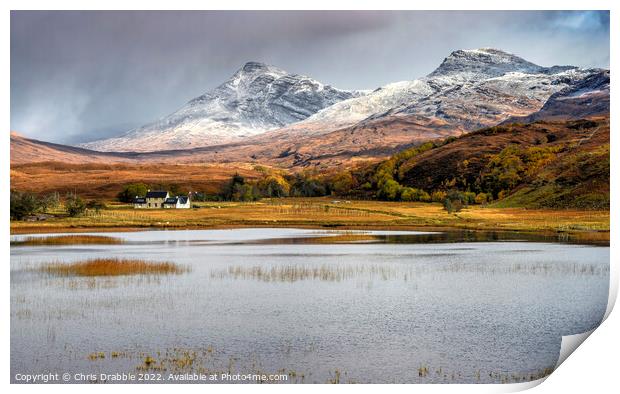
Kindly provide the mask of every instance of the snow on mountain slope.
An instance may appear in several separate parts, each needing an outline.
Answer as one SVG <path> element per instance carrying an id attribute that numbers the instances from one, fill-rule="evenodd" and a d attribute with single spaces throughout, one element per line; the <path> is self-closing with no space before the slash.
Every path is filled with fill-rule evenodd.
<path id="1" fill-rule="evenodd" d="M 178 111 L 155 122 L 131 131 L 120 137 L 83 144 L 86 148 L 104 151 L 152 151 L 168 149 L 183 149 L 240 142 L 267 146 L 275 141 L 298 141 L 302 138 L 319 136 L 347 128 L 354 128 L 354 133 L 363 134 L 366 127 L 374 133 L 380 123 L 382 132 L 389 133 L 385 125 L 396 124 L 407 125 L 418 124 L 421 131 L 438 127 L 449 128 L 457 134 L 500 123 L 511 117 L 522 117 L 540 110 L 544 103 L 554 94 L 577 84 L 602 70 L 586 70 L 570 66 L 543 67 L 501 50 L 483 48 L 479 49 L 453 51 L 431 74 L 417 80 L 392 83 L 371 92 L 347 91 L 339 90 L 306 77 L 287 73 L 275 67 L 255 62 L 247 63 L 229 80 L 212 91 L 194 99 Z M 393 122 L 390 118 L 403 118 Z"/>
<path id="2" fill-rule="evenodd" d="M 484 48 L 472 50 L 459 50 L 450 54 L 434 72 L 418 80 L 390 84 L 363 96 L 342 101 L 282 130 L 284 133 L 289 129 L 317 134 L 389 116 L 411 116 L 426 117 L 431 121 L 438 118 L 468 130 L 495 124 L 511 116 L 522 116 L 539 110 L 551 95 L 574 84 L 600 70 L 583 70 L 576 67 L 566 66 L 542 67 L 514 55 L 496 49 Z"/>
<path id="3" fill-rule="evenodd" d="M 327 123 L 333 126 L 333 128 L 348 126 L 361 121 L 374 114 L 382 112 L 405 103 L 415 102 L 434 93 L 433 89 L 424 81 L 420 80 L 404 81 L 392 83 L 377 89 L 366 95 L 342 101 L 318 112 L 304 121 L 297 124 Z"/>
<path id="4" fill-rule="evenodd" d="M 610 110 L 610 74 L 609 70 L 601 70 L 601 71 L 591 75 L 575 84 L 551 95 L 540 110 L 526 116 L 518 117 L 511 117 L 502 123 L 529 123 L 540 120 L 574 120 L 597 116 L 609 116 Z"/>
<path id="5" fill-rule="evenodd" d="M 322 109 L 343 100 L 363 95 L 363 92 L 340 90 L 307 77 L 288 73 L 276 67 L 256 62 L 248 62 L 227 81 L 213 90 L 190 101 L 176 112 L 157 121 L 130 131 L 119 137 L 80 144 L 81 147 L 102 151 L 150 151 L 170 149 L 184 149 L 233 142 L 302 120 Z"/>

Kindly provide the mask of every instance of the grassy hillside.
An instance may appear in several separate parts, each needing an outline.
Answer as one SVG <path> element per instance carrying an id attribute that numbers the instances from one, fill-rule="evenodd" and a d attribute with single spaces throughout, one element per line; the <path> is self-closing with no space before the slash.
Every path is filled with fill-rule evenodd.
<path id="1" fill-rule="evenodd" d="M 498 207 L 527 207 L 609 209 L 609 117 L 599 117 L 586 120 L 547 122 L 542 121 L 529 124 L 514 124 L 487 128 L 456 138 L 451 138 L 438 142 L 432 142 L 403 151 L 367 171 L 355 174 L 359 183 L 358 193 L 374 194 L 378 198 L 390 200 L 417 200 L 440 199 L 448 190 L 458 190 L 470 193 L 472 201 L 489 202 Z"/>

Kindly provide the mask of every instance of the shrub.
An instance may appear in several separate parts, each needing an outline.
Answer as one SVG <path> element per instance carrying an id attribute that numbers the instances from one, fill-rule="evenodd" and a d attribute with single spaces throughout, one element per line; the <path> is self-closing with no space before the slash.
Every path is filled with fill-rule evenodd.
<path id="1" fill-rule="evenodd" d="M 401 192 L 400 197 L 402 201 L 426 201 L 424 202 L 430 201 L 431 198 L 429 194 L 424 191 L 423 190 L 409 187 L 404 187 Z"/>
<path id="2" fill-rule="evenodd" d="M 216 195 L 208 194 L 204 192 L 196 192 L 192 193 L 192 200 L 197 201 L 203 202 L 206 201 L 221 201 L 222 199 L 221 195 Z"/>
<path id="3" fill-rule="evenodd" d="M 434 191 L 431 195 L 431 201 L 436 202 L 443 202 L 446 198 L 446 193 L 443 191 Z"/>
<path id="4" fill-rule="evenodd" d="M 488 198 L 486 193 L 481 193 L 478 193 L 475 198 L 475 203 L 478 204 L 485 204 L 488 202 Z"/>
<path id="5" fill-rule="evenodd" d="M 422 190 L 420 190 L 420 194 L 419 201 L 425 202 L 429 202 L 431 201 L 431 197 L 426 191 Z"/>
<path id="6" fill-rule="evenodd" d="M 106 209 L 106 206 L 104 202 L 100 200 L 89 200 L 86 204 L 86 209 L 91 209 L 98 213 L 101 209 Z"/>
<path id="7" fill-rule="evenodd" d="M 475 198 L 476 198 L 476 194 L 472 192 L 467 192 L 463 193 L 464 197 L 464 201 L 467 205 L 476 203 Z"/>
<path id="8" fill-rule="evenodd" d="M 409 187 L 404 187 L 401 192 L 401 197 L 400 197 L 402 201 L 416 201 L 416 189 Z"/>

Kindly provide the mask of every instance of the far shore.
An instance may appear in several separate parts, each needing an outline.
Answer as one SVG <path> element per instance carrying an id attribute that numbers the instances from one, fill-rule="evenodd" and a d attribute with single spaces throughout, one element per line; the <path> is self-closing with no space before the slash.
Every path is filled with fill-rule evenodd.
<path id="1" fill-rule="evenodd" d="M 285 198 L 262 200 L 258 202 L 212 202 L 194 203 L 198 209 L 161 210 L 135 209 L 128 205 L 109 205 L 108 209 L 88 213 L 82 217 L 70 218 L 59 215 L 40 221 L 11 221 L 10 234 L 54 233 L 69 232 L 93 232 L 200 229 L 224 229 L 258 227 L 303 228 L 351 230 L 481 231 L 486 232 L 514 232 L 572 239 L 577 242 L 598 243 L 609 243 L 609 211 L 502 208 L 471 206 L 457 213 L 449 214 L 437 203 L 411 203 L 378 201 L 338 200 L 327 198 Z"/>

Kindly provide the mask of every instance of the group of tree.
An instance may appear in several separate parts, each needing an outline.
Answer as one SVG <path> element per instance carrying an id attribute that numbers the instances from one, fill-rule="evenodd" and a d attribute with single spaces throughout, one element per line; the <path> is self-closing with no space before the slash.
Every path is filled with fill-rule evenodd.
<path id="1" fill-rule="evenodd" d="M 220 196 L 222 200 L 237 201 L 254 201 L 264 198 L 301 197 L 317 197 L 331 195 L 333 190 L 333 185 L 328 181 L 319 175 L 312 173 L 281 174 L 274 172 L 265 172 L 262 176 L 255 180 L 250 180 L 243 176 L 237 173 L 224 186 Z"/>
<path id="2" fill-rule="evenodd" d="M 476 159 L 477 166 L 471 166 L 469 160 L 463 160 L 453 172 L 449 172 L 444 178 L 430 177 L 426 179 L 411 178 L 409 171 L 418 161 L 417 156 L 457 141 L 453 136 L 442 141 L 429 142 L 404 150 L 377 164 L 349 171 L 344 171 L 331 178 L 332 193 L 337 195 L 358 198 L 378 199 L 388 201 L 413 201 L 442 203 L 448 212 L 456 212 L 471 204 L 486 204 L 496 200 L 500 200 L 513 193 L 521 186 L 533 181 L 542 171 L 557 159 L 559 154 L 566 148 L 561 145 L 551 145 L 529 146 L 509 145 L 495 154 L 477 156 L 476 150 L 472 151 L 472 158 Z"/>
<path id="3" fill-rule="evenodd" d="M 105 204 L 99 200 L 93 200 L 85 201 L 77 195 L 69 192 L 64 199 L 60 198 L 59 193 L 55 192 L 47 195 L 41 196 L 31 192 L 26 192 L 11 190 L 10 195 L 10 218 L 13 220 L 19 220 L 39 214 L 64 212 L 67 216 L 74 217 L 82 215 L 88 210 L 92 210 L 96 212 L 106 208 Z"/>
<path id="4" fill-rule="evenodd" d="M 133 183 L 124 186 L 122 190 L 118 193 L 117 197 L 120 202 L 130 203 L 133 202 L 134 198 L 138 197 L 142 197 L 146 196 L 148 189 L 149 189 L 147 185 L 143 183 Z"/>

